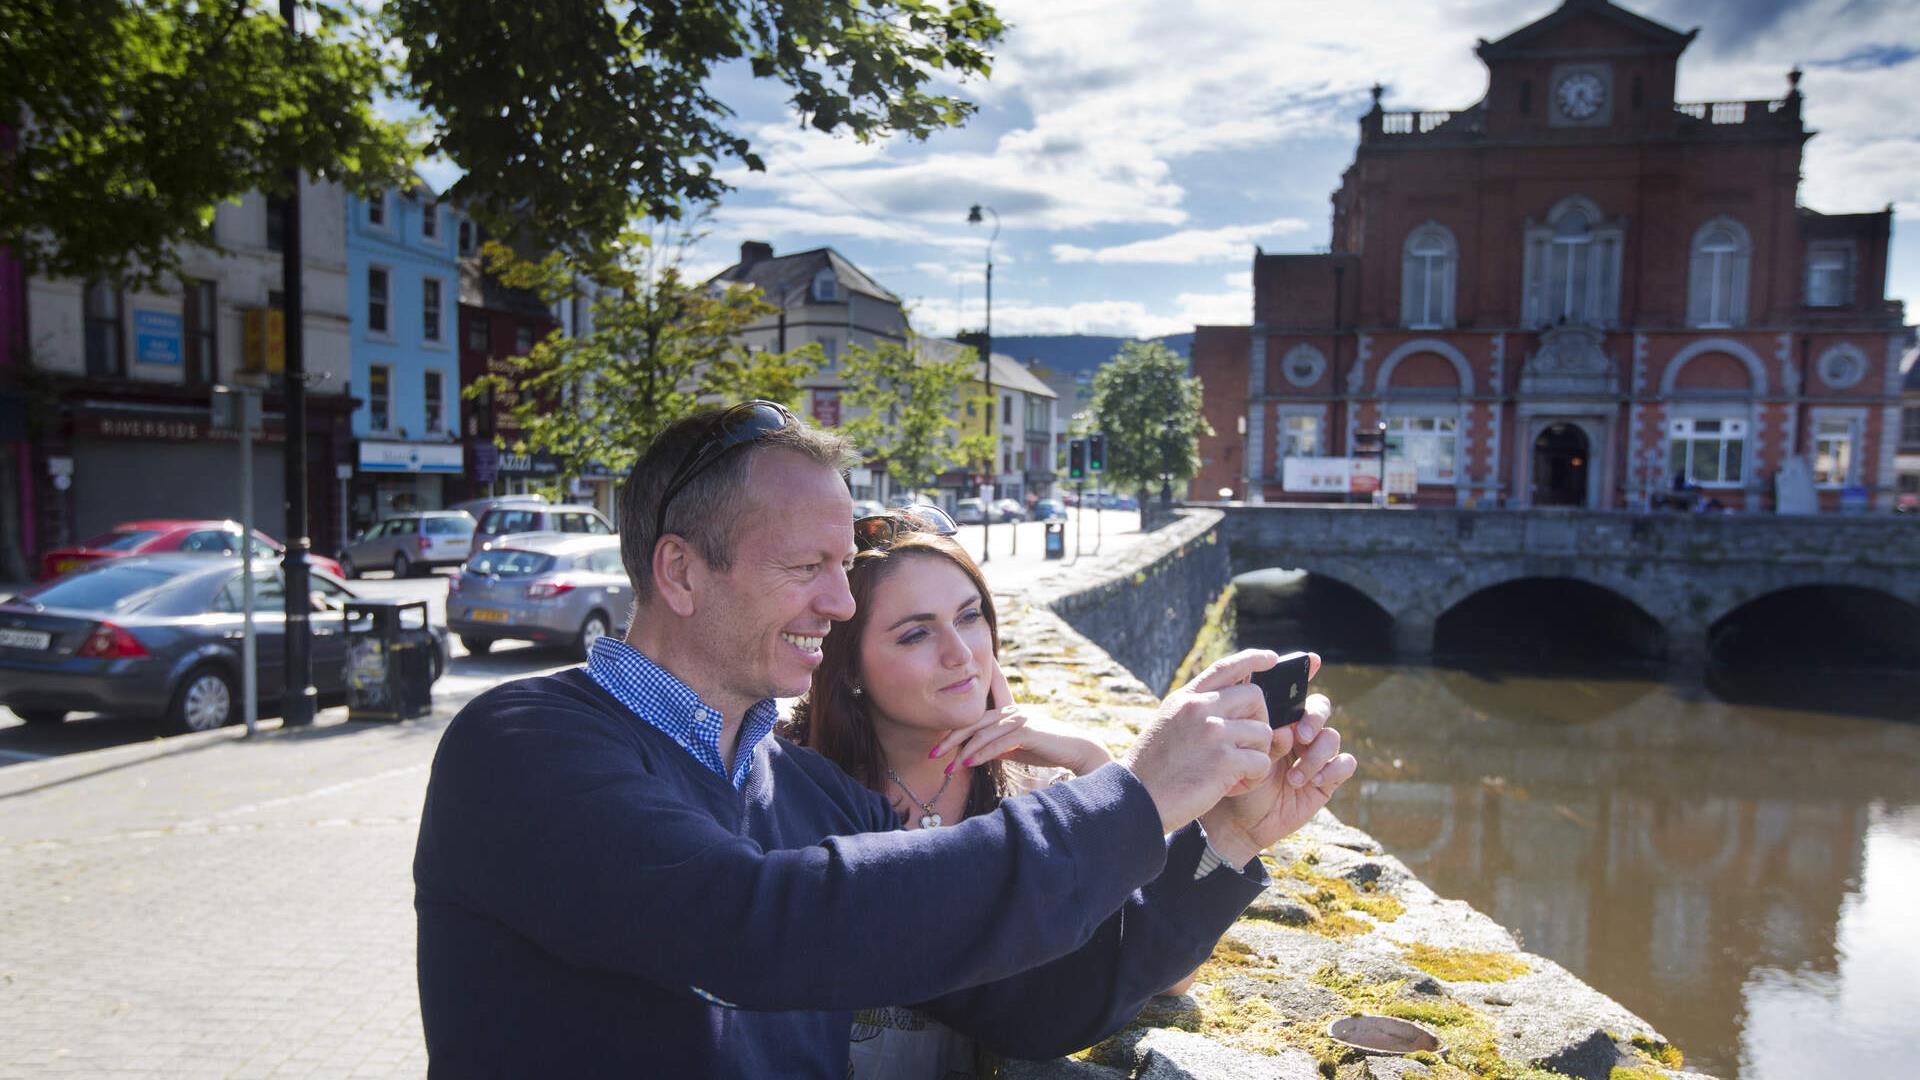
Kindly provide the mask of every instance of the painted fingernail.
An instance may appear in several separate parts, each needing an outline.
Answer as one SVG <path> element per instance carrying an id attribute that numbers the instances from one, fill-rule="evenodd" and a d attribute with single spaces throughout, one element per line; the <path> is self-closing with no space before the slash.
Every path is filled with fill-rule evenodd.
<path id="1" fill-rule="evenodd" d="M 929 759 L 933 759 L 939 757 L 939 748 L 937 746 L 930 750 L 928 755 Z"/>
<path id="2" fill-rule="evenodd" d="M 944 771 L 945 775 L 951 775 L 955 767 L 951 762 Z"/>
<path id="3" fill-rule="evenodd" d="M 974 764 L 974 760 L 970 756 L 962 763 L 967 767 L 972 767 Z"/>

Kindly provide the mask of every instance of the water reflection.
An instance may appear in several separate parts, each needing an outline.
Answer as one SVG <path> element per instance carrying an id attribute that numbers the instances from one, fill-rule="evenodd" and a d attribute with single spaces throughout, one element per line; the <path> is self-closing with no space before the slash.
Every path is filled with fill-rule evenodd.
<path id="1" fill-rule="evenodd" d="M 1705 690 L 1673 687 L 1643 673 L 1524 675 L 1391 665 L 1330 663 L 1318 682 L 1337 702 L 1363 770 L 1335 801 L 1336 813 L 1371 832 L 1441 894 L 1467 900 L 1523 935 L 1527 948 L 1553 958 L 1660 1027 L 1701 1068 L 1729 1078 L 1913 1076 L 1901 1039 L 1920 1030 L 1920 934 L 1911 915 L 1920 885 L 1920 727 L 1827 712 L 1722 702 Z M 1243 623 L 1243 642 L 1282 644 Z"/>

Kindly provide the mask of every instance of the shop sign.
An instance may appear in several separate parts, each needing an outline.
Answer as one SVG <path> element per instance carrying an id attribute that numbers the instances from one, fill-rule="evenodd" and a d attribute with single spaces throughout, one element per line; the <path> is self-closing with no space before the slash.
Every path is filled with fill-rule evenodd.
<path id="1" fill-rule="evenodd" d="M 135 337 L 134 357 L 137 362 L 149 364 L 179 366 L 182 361 L 182 317 L 175 313 L 136 309 L 132 312 Z"/>
<path id="2" fill-rule="evenodd" d="M 362 441 L 359 444 L 359 468 L 366 472 L 445 473 L 460 474 L 463 470 L 463 450 L 459 445 L 443 443 L 435 444 Z"/>
<path id="3" fill-rule="evenodd" d="M 500 455 L 496 446 L 489 442 L 478 442 L 473 445 L 473 480 L 481 484 L 491 484 L 497 476 Z"/>
<path id="4" fill-rule="evenodd" d="M 1345 457 L 1329 458 L 1313 458 L 1290 456 L 1283 459 L 1283 489 L 1290 493 L 1334 494 L 1343 495 L 1350 491 L 1351 460 Z"/>
<path id="5" fill-rule="evenodd" d="M 238 432 L 216 428 L 203 410 L 196 414 L 177 413 L 93 412 L 77 414 L 74 421 L 74 437 L 173 442 L 198 442 L 211 440 L 237 442 Z M 276 418 L 256 434 L 256 440 L 266 442 L 284 442 L 284 429 Z"/>
<path id="6" fill-rule="evenodd" d="M 1384 488 L 1389 495 L 1413 496 L 1417 493 L 1418 481 L 1418 467 L 1413 461 L 1389 461 L 1384 467 Z"/>
<path id="7" fill-rule="evenodd" d="M 560 471 L 560 462 L 547 454 L 501 453 L 498 459 L 498 471 L 502 474 L 514 474 L 547 476 L 558 475 Z"/>
<path id="8" fill-rule="evenodd" d="M 822 427 L 837 428 L 840 424 L 840 405 L 839 392 L 835 390 L 814 390 L 812 394 L 811 411 L 814 422 Z"/>

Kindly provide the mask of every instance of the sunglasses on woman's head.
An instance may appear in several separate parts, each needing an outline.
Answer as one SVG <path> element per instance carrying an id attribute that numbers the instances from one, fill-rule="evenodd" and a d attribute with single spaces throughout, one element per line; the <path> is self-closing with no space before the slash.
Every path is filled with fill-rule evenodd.
<path id="1" fill-rule="evenodd" d="M 733 405 L 716 416 L 701 438 L 682 460 L 673 475 L 660 502 L 656 516 L 655 541 L 663 536 L 667 510 L 674 498 L 694 479 L 729 451 L 796 423 L 796 418 L 784 405 L 764 400 L 754 400 Z"/>
<path id="2" fill-rule="evenodd" d="M 857 550 L 869 550 L 886 546 L 908 533 L 921 532 L 950 537 L 957 534 L 957 525 L 947 513 L 939 508 L 928 504 L 916 504 L 901 509 L 859 518 L 853 523 Z"/>

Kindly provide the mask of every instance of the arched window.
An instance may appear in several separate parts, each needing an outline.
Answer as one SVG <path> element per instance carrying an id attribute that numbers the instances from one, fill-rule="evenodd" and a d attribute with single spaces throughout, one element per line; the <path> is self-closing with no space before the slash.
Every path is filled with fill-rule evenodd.
<path id="1" fill-rule="evenodd" d="M 1688 319 L 1689 325 L 1706 328 L 1727 328 L 1742 326 L 1746 320 L 1751 245 L 1747 231 L 1733 219 L 1723 216 L 1710 219 L 1694 234 L 1690 256 Z"/>
<path id="2" fill-rule="evenodd" d="M 1531 326 L 1574 325 L 1610 326 L 1617 322 L 1623 230 L 1617 222 L 1608 222 L 1593 202 L 1575 195 L 1557 203 L 1544 224 L 1530 223 L 1526 231 L 1525 275 L 1527 324 Z"/>
<path id="3" fill-rule="evenodd" d="M 840 298 L 837 279 L 832 268 L 823 268 L 816 273 L 812 281 L 812 289 L 813 299 L 818 302 L 837 302 Z"/>
<path id="4" fill-rule="evenodd" d="M 1402 300 L 1402 321 L 1404 326 L 1417 329 L 1437 329 L 1451 327 L 1454 323 L 1457 248 L 1452 234 L 1445 226 L 1430 222 L 1412 231 L 1408 236 L 1403 249 Z"/>

